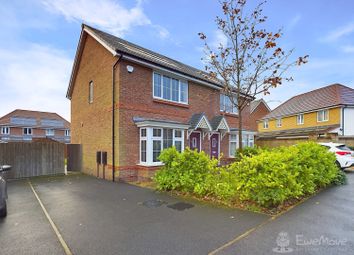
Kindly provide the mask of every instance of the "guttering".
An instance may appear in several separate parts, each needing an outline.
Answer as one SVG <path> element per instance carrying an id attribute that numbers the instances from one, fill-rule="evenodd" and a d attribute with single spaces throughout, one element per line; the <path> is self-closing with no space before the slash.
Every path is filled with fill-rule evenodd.
<path id="1" fill-rule="evenodd" d="M 223 88 L 220 86 L 218 86 L 208 82 L 200 80 L 201 79 L 194 78 L 188 75 L 185 75 L 179 72 L 176 72 L 167 68 L 162 67 L 158 65 L 142 60 L 138 59 L 138 58 L 125 55 L 124 54 L 123 58 L 132 62 L 134 62 L 151 68 L 165 72 L 170 73 L 185 79 L 193 81 L 197 83 L 202 84 L 209 87 L 215 89 L 220 90 Z"/>
<path id="2" fill-rule="evenodd" d="M 115 182 L 115 69 L 117 65 L 122 58 L 123 55 L 117 53 L 114 55 L 119 57 L 118 58 L 112 67 L 112 181 Z"/>

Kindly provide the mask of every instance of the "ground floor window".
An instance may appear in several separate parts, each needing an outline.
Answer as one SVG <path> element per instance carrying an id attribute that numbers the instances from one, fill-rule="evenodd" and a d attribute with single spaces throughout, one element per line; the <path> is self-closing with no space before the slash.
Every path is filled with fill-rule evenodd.
<path id="1" fill-rule="evenodd" d="M 180 129 L 165 128 L 151 127 L 140 128 L 140 163 L 149 165 L 150 164 L 155 164 L 160 162 L 158 158 L 162 150 L 170 147 L 175 146 L 178 151 L 183 151 L 184 145 L 184 131 Z"/>
<path id="2" fill-rule="evenodd" d="M 238 141 L 238 134 L 233 134 L 231 133 L 229 137 L 229 155 L 230 157 L 234 157 L 237 149 L 239 148 Z M 254 134 L 251 134 L 247 132 L 243 132 L 242 137 L 242 144 L 244 148 L 247 147 L 254 147 Z"/>

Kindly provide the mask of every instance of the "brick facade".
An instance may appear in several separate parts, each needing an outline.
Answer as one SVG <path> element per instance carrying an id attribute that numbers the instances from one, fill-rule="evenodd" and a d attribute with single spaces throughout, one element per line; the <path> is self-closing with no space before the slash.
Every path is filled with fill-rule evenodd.
<path id="1" fill-rule="evenodd" d="M 115 118 L 116 135 L 115 144 L 116 149 L 115 158 L 115 178 L 124 180 L 143 179 L 149 179 L 158 167 L 148 167 L 139 165 L 139 146 L 140 142 L 139 129 L 132 117 L 150 118 L 188 123 L 193 114 L 204 112 L 209 121 L 214 117 L 221 114 L 220 110 L 220 91 L 188 80 L 188 106 L 154 99 L 152 85 L 153 69 L 122 59 L 116 67 L 115 72 L 116 81 Z M 112 179 L 112 157 L 112 67 L 117 59 L 91 36 L 85 36 L 76 74 L 71 99 L 72 143 L 83 144 L 83 171 L 89 174 L 96 175 L 96 151 L 108 151 L 108 167 L 106 171 L 106 179 Z M 229 154 L 229 136 L 225 135 L 220 144 L 220 152 L 227 158 Z M 225 117 L 230 128 L 238 128 L 238 116 L 227 114 Z M 244 112 L 244 129 L 250 129 L 250 111 L 248 107 Z M 210 141 L 207 136 L 201 140 L 202 148 L 206 153 L 210 154 Z M 89 81 L 94 81 L 94 97 L 92 105 L 88 102 L 89 88 Z M 127 72 L 127 65 L 134 67 L 134 72 Z M 188 146 L 189 142 L 185 131 L 185 146 Z"/>

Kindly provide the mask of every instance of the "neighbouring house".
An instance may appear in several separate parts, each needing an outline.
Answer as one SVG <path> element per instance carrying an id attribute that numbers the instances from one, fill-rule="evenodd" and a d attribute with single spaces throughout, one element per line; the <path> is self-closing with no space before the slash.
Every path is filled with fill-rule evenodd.
<path id="1" fill-rule="evenodd" d="M 262 140 L 287 139 L 326 139 L 335 140 L 354 137 L 354 89 L 340 84 L 335 84 L 324 87 L 302 94 L 293 97 L 288 100 L 276 108 L 258 121 L 258 138 L 257 142 L 262 143 Z"/>
<path id="2" fill-rule="evenodd" d="M 33 141 L 37 139 L 43 140 L 45 138 L 54 140 L 59 142 L 66 143 L 70 143 L 70 123 L 59 115 L 55 113 L 35 111 L 23 110 L 17 109 L 7 114 L 0 118 L 0 140 L 8 142 L 17 141 L 22 141 L 29 142 Z"/>
<path id="3" fill-rule="evenodd" d="M 163 149 L 174 146 L 181 152 L 187 147 L 204 151 L 212 157 L 222 156 L 226 160 L 233 157 L 237 148 L 238 112 L 232 105 L 228 97 L 222 94 L 220 81 L 211 78 L 204 72 L 89 26 L 83 25 L 67 93 L 67 98 L 71 100 L 71 117 L 72 143 L 82 144 L 82 171 L 96 176 L 98 154 L 107 155 L 107 170 L 104 178 L 125 180 L 149 178 L 161 164 L 157 158 Z M 256 129 L 252 129 L 250 123 L 250 106 L 243 113 L 244 126 L 243 135 L 244 146 L 253 146 Z M 253 98 L 247 97 L 251 102 Z"/>
<path id="4" fill-rule="evenodd" d="M 249 122 L 250 129 L 254 130 L 258 130 L 258 125 L 257 121 L 271 112 L 271 110 L 268 105 L 263 99 L 258 99 L 260 100 L 255 100 L 250 103 L 250 114 L 249 119 L 250 117 L 250 124 Z"/>

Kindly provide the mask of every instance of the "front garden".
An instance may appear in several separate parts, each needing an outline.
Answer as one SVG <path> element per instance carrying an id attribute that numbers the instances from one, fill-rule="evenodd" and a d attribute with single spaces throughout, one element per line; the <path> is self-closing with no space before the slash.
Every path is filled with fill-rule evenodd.
<path id="1" fill-rule="evenodd" d="M 174 147 L 165 150 L 161 153 L 160 160 L 165 164 L 155 175 L 154 179 L 157 190 L 170 191 L 204 200 L 210 200 L 230 206 L 244 208 L 273 214 L 286 209 L 290 206 L 315 193 L 319 190 L 330 185 L 337 185 L 345 183 L 345 174 L 338 169 L 335 163 L 335 155 L 323 147 L 313 142 L 305 142 L 295 146 L 274 148 L 275 149 L 247 148 L 241 153 L 237 153 L 235 162 L 227 166 L 218 166 L 218 160 L 209 158 L 207 154 L 187 149 L 180 154 Z"/>

